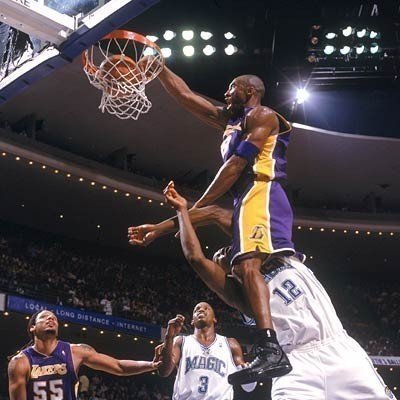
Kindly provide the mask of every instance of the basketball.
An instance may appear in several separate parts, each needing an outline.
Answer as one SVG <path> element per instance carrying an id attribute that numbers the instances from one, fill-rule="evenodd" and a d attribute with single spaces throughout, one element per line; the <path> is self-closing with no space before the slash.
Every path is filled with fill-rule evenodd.
<path id="1" fill-rule="evenodd" d="M 108 84 L 107 92 L 113 96 L 122 97 L 129 93 L 131 85 L 137 85 L 143 81 L 143 72 L 132 58 L 122 54 L 113 55 L 105 59 L 100 65 L 99 70 L 101 78 Z"/>

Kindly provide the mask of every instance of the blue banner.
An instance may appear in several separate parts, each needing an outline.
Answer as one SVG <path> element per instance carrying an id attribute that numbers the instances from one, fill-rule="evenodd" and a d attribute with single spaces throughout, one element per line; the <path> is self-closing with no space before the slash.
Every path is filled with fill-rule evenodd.
<path id="1" fill-rule="evenodd" d="M 27 314 L 31 314 L 44 309 L 48 309 L 55 313 L 58 318 L 63 321 L 84 325 L 106 330 L 111 330 L 125 333 L 133 335 L 137 335 L 159 339 L 161 336 L 161 327 L 159 326 L 116 317 L 94 312 L 68 307 L 56 305 L 37 300 L 12 295 L 8 295 L 7 302 L 7 309 L 11 311 L 21 312 Z"/>

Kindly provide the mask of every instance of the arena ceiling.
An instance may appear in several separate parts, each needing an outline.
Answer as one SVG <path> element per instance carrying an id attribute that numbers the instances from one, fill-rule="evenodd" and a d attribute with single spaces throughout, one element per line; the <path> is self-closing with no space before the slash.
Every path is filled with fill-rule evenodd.
<path id="1" fill-rule="evenodd" d="M 46 151 L 53 152 L 60 149 L 88 159 L 103 162 L 119 152 L 132 155 L 134 168 L 145 176 L 163 178 L 165 183 L 170 179 L 188 183 L 202 174 L 213 176 L 220 165 L 219 147 L 220 133 L 206 126 L 179 107 L 164 91 L 157 81 L 149 84 L 147 93 L 154 106 L 149 113 L 140 117 L 138 121 L 127 120 L 123 121 L 99 111 L 100 93 L 89 84 L 81 69 L 80 60 L 76 60 L 70 64 L 31 86 L 25 91 L 0 107 L 0 119 L 13 125 L 28 114 L 34 114 L 37 119 L 44 121 L 44 129 L 38 133 L 37 142 L 15 135 L 16 143 L 23 141 L 23 146 L 34 149 L 44 143 L 50 146 Z M 158 204 L 163 200 L 158 189 L 149 189 L 157 201 L 151 204 L 115 196 L 111 192 L 76 184 L 69 184 L 58 176 L 27 165 L 11 157 L 1 157 L 0 197 L 1 203 L 0 218 L 75 237 L 120 245 L 125 242 L 126 227 L 131 224 L 153 221 L 173 215 L 173 211 Z M 400 160 L 400 140 L 377 137 L 358 136 L 295 125 L 289 153 L 289 189 L 294 191 L 304 205 L 342 204 L 359 207 L 369 192 L 381 197 L 386 208 L 397 209 L 400 199 Z M 248 2 L 222 1 L 206 1 L 203 13 L 214 12 L 213 18 L 238 18 L 237 12 Z M 190 82 L 201 94 L 210 94 L 196 84 L 195 74 L 200 74 L 194 63 L 186 65 Z M 299 3 L 307 11 L 313 7 L 313 1 L 297 2 L 290 15 L 298 13 L 304 17 L 306 13 L 299 10 Z M 142 32 L 155 18 L 145 14 L 136 21 Z M 208 75 L 209 85 L 226 86 L 232 77 L 225 76 L 222 83 L 213 75 Z M 135 181 L 134 176 L 116 169 L 109 169 L 111 175 L 120 175 L 126 182 Z M 270 2 L 275 4 L 275 12 L 283 14 L 283 8 L 277 6 L 278 2 Z M 0 137 L 7 136 L 13 140 L 12 134 L 2 131 Z M 264 2 L 254 2 L 254 8 L 265 6 Z M 215 98 L 222 98 L 223 87 Z"/>

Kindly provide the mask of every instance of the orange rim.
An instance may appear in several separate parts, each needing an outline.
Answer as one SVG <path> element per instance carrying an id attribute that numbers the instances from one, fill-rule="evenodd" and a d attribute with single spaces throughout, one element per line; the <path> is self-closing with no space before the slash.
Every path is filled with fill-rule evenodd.
<path id="1" fill-rule="evenodd" d="M 140 34 L 131 31 L 121 30 L 115 30 L 99 40 L 119 39 L 123 39 L 135 41 L 152 48 L 156 50 L 161 56 L 163 65 L 164 65 L 164 59 L 162 56 L 161 50 L 158 45 L 148 39 L 144 36 Z M 88 59 L 87 54 L 88 49 L 82 53 L 81 61 L 84 67 L 87 69 L 89 73 L 95 73 L 98 69 L 98 67 L 94 65 L 88 63 Z"/>

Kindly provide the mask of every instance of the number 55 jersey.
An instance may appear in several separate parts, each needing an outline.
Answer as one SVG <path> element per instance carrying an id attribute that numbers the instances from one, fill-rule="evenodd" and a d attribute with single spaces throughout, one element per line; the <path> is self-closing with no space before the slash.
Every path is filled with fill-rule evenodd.
<path id="1" fill-rule="evenodd" d="M 23 350 L 29 361 L 30 365 L 30 373 L 27 385 L 27 400 L 77 400 L 78 381 L 74 367 L 72 358 L 71 347 L 68 342 L 58 341 L 57 346 L 50 356 L 47 356 L 38 352 L 31 346 Z"/>

